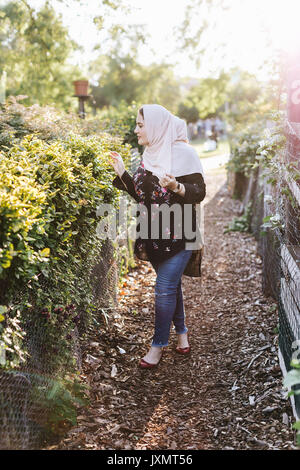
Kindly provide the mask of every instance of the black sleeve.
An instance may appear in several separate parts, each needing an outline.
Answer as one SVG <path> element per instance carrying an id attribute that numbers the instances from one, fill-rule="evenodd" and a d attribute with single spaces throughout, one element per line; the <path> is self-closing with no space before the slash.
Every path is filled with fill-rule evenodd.
<path id="1" fill-rule="evenodd" d="M 133 180 L 130 174 L 125 170 L 121 178 L 118 176 L 112 181 L 112 185 L 118 189 L 120 190 L 124 190 L 138 202 L 139 202 L 139 200 L 137 194 L 136 194 L 134 185 Z"/>
<path id="2" fill-rule="evenodd" d="M 179 196 L 184 203 L 199 203 L 205 198 L 206 192 L 206 186 L 203 177 L 201 173 L 193 173 L 193 174 L 176 178 L 177 180 L 185 186 L 185 196 Z"/>

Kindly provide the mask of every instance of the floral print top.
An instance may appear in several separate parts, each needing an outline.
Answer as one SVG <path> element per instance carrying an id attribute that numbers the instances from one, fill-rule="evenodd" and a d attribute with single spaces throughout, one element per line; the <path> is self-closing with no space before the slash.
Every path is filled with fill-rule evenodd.
<path id="1" fill-rule="evenodd" d="M 180 251 L 185 248 L 186 241 L 194 241 L 191 239 L 187 239 L 183 230 L 185 205 L 189 203 L 193 205 L 192 210 L 192 230 L 196 230 L 196 222 L 195 203 L 202 201 L 205 196 L 205 184 L 201 173 L 195 173 L 191 175 L 176 177 L 177 181 L 184 184 L 185 188 L 185 194 L 183 197 L 166 188 L 160 186 L 158 177 L 154 175 L 149 171 L 145 169 L 142 161 L 132 177 L 125 171 L 120 179 L 117 175 L 112 184 L 119 189 L 127 191 L 139 204 L 138 214 L 137 235 L 135 243 L 134 252 L 139 259 L 146 260 L 166 260 Z M 164 204 L 171 206 L 179 203 L 181 211 L 181 217 L 175 217 L 171 209 L 169 217 L 163 218 L 160 208 Z M 143 232 L 142 223 L 145 223 Z M 143 205 L 147 209 L 143 211 Z"/>

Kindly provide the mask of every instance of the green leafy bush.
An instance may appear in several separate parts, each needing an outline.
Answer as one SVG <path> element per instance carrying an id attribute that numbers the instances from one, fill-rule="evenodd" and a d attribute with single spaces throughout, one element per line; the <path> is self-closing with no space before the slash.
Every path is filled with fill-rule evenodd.
<path id="1" fill-rule="evenodd" d="M 259 166 L 261 169 L 261 177 L 265 179 L 267 183 L 277 188 L 278 194 L 282 205 L 286 197 L 289 201 L 294 209 L 296 209 L 296 218 L 298 213 L 298 204 L 287 182 L 288 180 L 293 181 L 300 181 L 300 173 L 297 167 L 297 162 L 293 161 L 288 161 L 288 159 L 284 154 L 286 147 L 286 140 L 283 117 L 280 112 L 273 113 L 274 123 L 273 129 L 266 129 L 260 142 L 257 150 L 255 160 L 252 167 L 254 169 Z M 263 220 L 261 235 L 265 235 L 268 229 L 273 230 L 279 230 L 283 235 L 285 227 L 285 223 L 280 212 L 280 205 L 276 204 L 278 208 L 277 212 L 266 216 Z M 273 202 L 271 196 L 265 196 L 265 202 Z"/>
<path id="2" fill-rule="evenodd" d="M 138 143 L 137 137 L 134 131 L 136 124 L 136 119 L 139 107 L 134 101 L 131 105 L 126 104 L 126 102 L 122 101 L 117 108 L 112 106 L 108 108 L 103 110 L 99 112 L 99 117 L 104 129 L 108 132 L 118 136 L 122 136 L 123 142 L 130 144 L 134 148 L 138 148 L 139 152 L 142 152 L 142 148 Z"/>
<path id="3" fill-rule="evenodd" d="M 292 389 L 288 394 L 288 396 L 296 395 L 300 395 L 300 361 L 297 359 L 295 359 L 291 361 L 291 370 L 288 371 L 284 379 L 284 386 L 288 388 L 292 388 Z M 293 424 L 293 428 L 298 431 L 297 432 L 297 443 L 299 447 L 300 445 L 300 419 Z M 294 389 L 296 385 L 297 389 Z"/>
<path id="4" fill-rule="evenodd" d="M 42 140 L 51 141 L 56 140 L 60 141 L 69 139 L 70 134 L 81 136 L 97 136 L 108 135 L 119 138 L 122 143 L 128 143 L 134 147 L 138 147 L 136 136 L 134 133 L 135 123 L 138 107 L 133 103 L 130 107 L 123 102 L 117 107 L 113 107 L 103 110 L 96 116 L 89 116 L 85 119 L 80 119 L 78 115 L 74 113 L 66 113 L 50 106 L 41 106 L 37 104 L 28 107 L 21 104 L 23 96 L 16 97 L 10 96 L 4 104 L 0 105 L 0 148 L 6 149 L 17 142 L 25 136 L 29 134 L 34 134 Z"/>
<path id="5" fill-rule="evenodd" d="M 240 132 L 231 137 L 230 142 L 230 159 L 227 165 L 228 170 L 245 174 L 247 176 L 249 176 L 256 158 L 256 153 L 259 147 L 259 143 L 262 137 L 263 128 L 261 123 L 247 126 Z"/>
<path id="6" fill-rule="evenodd" d="M 108 135 L 84 137 L 72 134 L 66 141 L 48 143 L 30 135 L 24 137 L 20 143 L 12 146 L 7 152 L 0 155 L 0 222 L 1 226 L 0 245 L 0 273 L 1 303 L 5 309 L 2 314 L 3 320 L 0 324 L 0 332 L 7 351 L 7 367 L 17 366 L 26 353 L 20 345 L 22 335 L 18 334 L 15 343 L 6 332 L 11 330 L 10 322 L 16 322 L 20 315 L 29 324 L 28 316 L 40 318 L 33 321 L 45 321 L 45 335 L 50 345 L 57 334 L 58 317 L 55 310 L 61 308 L 65 310 L 68 305 L 75 304 L 77 313 L 83 312 L 88 316 L 93 311 L 91 289 L 88 284 L 88 276 L 82 274 L 82 270 L 88 273 L 102 243 L 96 236 L 96 228 L 100 218 L 96 216 L 96 207 L 103 202 L 117 204 L 117 191 L 111 184 L 113 173 L 111 168 L 107 164 L 107 155 L 110 150 L 120 151 L 126 163 L 130 158 L 129 146 L 123 146 L 120 141 Z M 22 292 L 21 298 L 17 302 L 15 292 Z M 66 336 L 68 334 L 67 317 L 64 322 Z M 66 342 L 65 335 L 61 335 L 62 342 Z M 61 354 L 60 363 L 66 360 Z M 51 349 L 47 348 L 51 357 Z M 59 349 L 56 341 L 55 348 Z"/>
<path id="7" fill-rule="evenodd" d="M 97 117 L 82 121 L 75 115 L 68 115 L 49 107 L 32 106 L 28 107 L 21 105 L 17 99 L 11 97 L 0 110 L 0 366 L 5 374 L 20 370 L 31 370 L 33 391 L 38 402 L 48 411 L 48 421 L 52 430 L 57 429 L 62 422 L 74 424 L 81 391 L 73 372 L 77 370 L 77 358 L 74 347 L 79 335 L 95 324 L 99 325 L 96 320 L 101 314 L 101 308 L 95 299 L 91 277 L 92 269 L 102 252 L 103 242 L 95 233 L 98 223 L 97 206 L 102 203 L 110 203 L 117 208 L 119 191 L 110 183 L 116 174 L 106 160 L 111 150 L 120 152 L 127 168 L 131 162 L 130 145 L 124 143 L 124 126 L 109 127 L 107 122 Z M 128 265 L 125 250 L 121 257 L 120 267 L 122 276 Z M 50 378 L 54 381 L 52 385 L 48 383 Z M 41 378 L 35 377 L 36 370 Z"/>
<path id="8" fill-rule="evenodd" d="M 246 207 L 243 215 L 239 217 L 235 217 L 232 222 L 228 225 L 224 231 L 224 234 L 228 233 L 232 231 L 245 232 L 249 232 L 251 231 L 250 226 L 251 214 L 251 210 L 252 204 L 250 203 L 252 202 L 248 203 Z"/>
<path id="9" fill-rule="evenodd" d="M 77 376 L 73 374 L 62 379 L 49 379 L 47 386 L 42 381 L 36 380 L 37 385 L 31 390 L 31 399 L 42 407 L 45 413 L 41 423 L 45 436 L 50 437 L 53 435 L 64 434 L 69 427 L 77 424 L 77 412 L 78 408 L 85 406 L 89 403 L 88 392 L 86 386 L 82 384 Z"/>

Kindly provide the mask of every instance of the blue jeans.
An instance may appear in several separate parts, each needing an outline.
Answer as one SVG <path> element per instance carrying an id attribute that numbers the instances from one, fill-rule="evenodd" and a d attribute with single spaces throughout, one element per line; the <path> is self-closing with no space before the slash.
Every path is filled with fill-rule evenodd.
<path id="1" fill-rule="evenodd" d="M 192 254 L 192 250 L 186 250 L 184 249 L 166 261 L 158 262 L 150 261 L 157 274 L 155 289 L 155 331 L 152 343 L 152 346 L 157 346 L 162 347 L 168 345 L 170 330 L 172 320 L 175 327 L 176 333 L 181 334 L 189 331 L 185 325 L 185 316 L 182 291 L 181 286 L 181 278 L 185 268 Z"/>

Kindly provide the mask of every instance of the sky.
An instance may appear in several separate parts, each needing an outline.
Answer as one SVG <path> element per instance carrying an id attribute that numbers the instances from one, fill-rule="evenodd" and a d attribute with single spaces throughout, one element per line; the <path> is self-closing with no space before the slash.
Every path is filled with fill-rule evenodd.
<path id="1" fill-rule="evenodd" d="M 149 35 L 147 46 L 141 48 L 140 61 L 144 64 L 166 60 L 174 65 L 176 75 L 183 77 L 189 76 L 196 78 L 217 75 L 219 70 L 223 69 L 227 70 L 234 66 L 238 66 L 254 74 L 264 74 L 261 65 L 268 54 L 274 55 L 277 50 L 289 51 L 300 48 L 300 30 L 299 26 L 300 10 L 300 0 L 223 0 L 230 6 L 226 12 L 219 8 L 214 10 L 212 14 L 208 15 L 206 10 L 201 8 L 194 13 L 192 20 L 192 28 L 196 29 L 203 18 L 207 19 L 209 28 L 205 36 L 201 38 L 200 47 L 206 48 L 206 55 L 201 62 L 200 68 L 196 66 L 194 61 L 186 54 L 178 54 L 177 45 L 174 39 L 174 28 L 180 25 L 189 6 L 191 0 L 127 0 L 128 4 L 133 7 L 133 12 L 127 16 L 122 13 L 117 12 L 116 17 L 119 22 L 130 24 L 142 24 Z M 49 0 L 57 12 L 62 14 L 63 22 L 68 28 L 71 36 L 84 48 L 84 52 L 77 52 L 71 61 L 84 68 L 87 63 L 99 54 L 92 50 L 101 38 L 93 22 L 93 17 L 101 13 L 98 0 L 82 0 L 78 3 L 71 0 L 67 0 L 71 6 L 69 7 L 57 0 Z M 44 0 L 28 0 L 32 6 L 40 6 Z"/>

